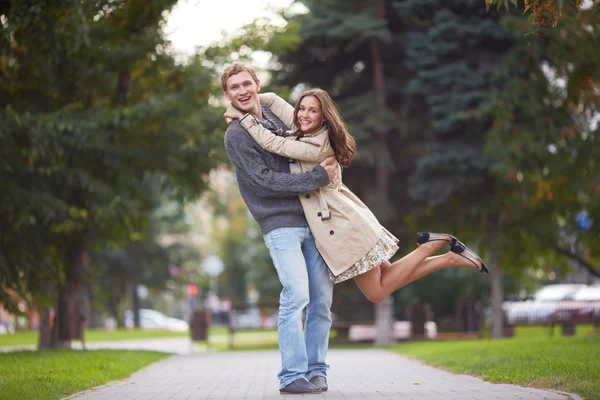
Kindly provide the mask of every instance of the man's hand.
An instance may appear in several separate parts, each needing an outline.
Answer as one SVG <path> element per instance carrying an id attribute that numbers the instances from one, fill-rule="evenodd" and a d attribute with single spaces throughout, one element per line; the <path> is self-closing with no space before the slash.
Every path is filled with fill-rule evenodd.
<path id="1" fill-rule="evenodd" d="M 244 114 L 239 110 L 233 106 L 229 106 L 223 116 L 227 123 L 230 124 L 233 120 L 234 119 L 239 119 L 243 118 Z"/>
<path id="2" fill-rule="evenodd" d="M 330 156 L 320 163 L 320 164 L 326 171 L 329 177 L 330 183 L 334 184 L 338 190 L 341 186 L 341 168 L 339 164 L 334 156 Z"/>

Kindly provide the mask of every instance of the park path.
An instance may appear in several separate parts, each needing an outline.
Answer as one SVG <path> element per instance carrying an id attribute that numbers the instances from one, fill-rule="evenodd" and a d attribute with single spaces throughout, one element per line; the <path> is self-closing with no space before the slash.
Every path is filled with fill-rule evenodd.
<path id="1" fill-rule="evenodd" d="M 315 400 L 320 399 L 428 399 L 482 399 L 564 400 L 569 399 L 579 400 L 578 396 L 504 384 L 492 384 L 475 377 L 455 374 L 429 366 L 383 349 L 359 349 L 355 350 L 330 350 L 328 360 L 332 367 L 329 373 L 329 391 L 316 395 L 280 395 L 276 376 L 280 363 L 279 353 L 275 351 L 240 351 L 217 353 L 195 353 L 184 355 L 175 355 L 144 368 L 125 380 L 115 382 L 71 396 L 69 400 L 98 400 L 102 399 L 119 400 L 188 400 L 211 399 L 244 400 L 296 399 L 307 397 Z"/>

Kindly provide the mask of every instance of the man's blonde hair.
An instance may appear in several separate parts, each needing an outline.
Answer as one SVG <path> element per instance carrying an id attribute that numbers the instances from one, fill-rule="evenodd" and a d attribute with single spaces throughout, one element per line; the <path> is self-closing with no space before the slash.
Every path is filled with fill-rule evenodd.
<path id="1" fill-rule="evenodd" d="M 240 73 L 245 71 L 249 73 L 254 81 L 258 83 L 259 81 L 255 71 L 252 67 L 248 66 L 243 63 L 239 62 L 234 62 L 226 68 L 221 77 L 221 80 L 223 91 L 227 91 L 227 81 L 231 76 L 236 75 Z"/>

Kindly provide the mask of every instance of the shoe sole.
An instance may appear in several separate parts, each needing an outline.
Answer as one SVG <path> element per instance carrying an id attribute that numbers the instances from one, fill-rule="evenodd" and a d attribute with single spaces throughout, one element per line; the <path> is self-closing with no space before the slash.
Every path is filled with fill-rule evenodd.
<path id="1" fill-rule="evenodd" d="M 455 244 L 461 247 L 461 252 L 454 251 L 454 246 L 451 247 L 451 251 L 456 254 L 464 258 L 474 264 L 481 273 L 489 273 L 489 271 L 481 257 L 479 256 L 465 245 L 465 244 L 457 240 Z M 465 252 L 470 255 L 474 256 L 477 260 L 481 262 L 481 267 L 474 261 L 470 258 L 464 255 Z"/>

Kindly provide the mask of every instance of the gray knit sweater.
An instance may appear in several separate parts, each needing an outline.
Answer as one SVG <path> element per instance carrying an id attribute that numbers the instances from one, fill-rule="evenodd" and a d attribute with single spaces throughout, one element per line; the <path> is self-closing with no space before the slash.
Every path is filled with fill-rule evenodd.
<path id="1" fill-rule="evenodd" d="M 238 120 L 234 120 L 229 126 L 225 134 L 225 147 L 234 166 L 240 192 L 248 208 L 260 227 L 263 234 L 282 227 L 303 227 L 308 225 L 298 196 L 309 193 L 330 182 L 327 173 L 323 167 L 317 166 L 313 171 L 302 174 L 290 174 L 289 159 L 270 153 L 259 146 L 241 125 Z M 272 112 L 269 107 L 261 104 L 264 117 L 271 123 L 263 125 L 269 129 L 276 125 L 280 132 L 288 129 Z"/>

